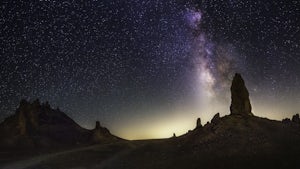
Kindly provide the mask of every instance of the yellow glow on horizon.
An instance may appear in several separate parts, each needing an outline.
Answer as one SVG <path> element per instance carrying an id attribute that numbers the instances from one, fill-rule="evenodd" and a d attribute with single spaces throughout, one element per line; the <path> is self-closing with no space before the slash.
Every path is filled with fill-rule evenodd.
<path id="1" fill-rule="evenodd" d="M 187 112 L 181 113 L 177 112 L 172 115 L 173 116 L 167 117 L 168 116 L 160 117 L 153 117 L 155 118 L 145 120 L 142 125 L 140 122 L 136 121 L 137 122 L 132 122 L 126 129 L 126 127 L 122 129 L 122 130 L 115 134 L 123 138 L 131 140 L 146 139 L 152 139 L 167 138 L 172 137 L 174 132 L 177 136 L 187 133 L 189 129 L 190 130 L 194 129 L 196 124 L 196 114 L 193 116 L 188 116 L 186 115 L 191 113 L 184 114 Z"/>
<path id="2" fill-rule="evenodd" d="M 154 111 L 147 116 L 140 116 L 139 118 L 133 117 L 133 122 L 132 120 L 125 122 L 112 132 L 114 134 L 120 137 L 131 140 L 146 139 L 153 139 L 168 138 L 172 137 L 174 132 L 178 136 L 182 135 L 195 128 L 197 118 L 200 117 L 202 125 L 206 124 L 207 122 L 211 120 L 214 115 L 219 112 L 221 117 L 230 114 L 229 106 L 230 108 L 230 98 L 228 98 L 222 102 L 215 100 L 204 100 L 204 104 L 200 104 L 195 106 L 180 107 L 182 106 L 174 107 L 172 109 L 164 110 L 160 110 Z M 297 106 L 292 106 L 296 104 L 292 102 L 283 102 L 265 99 L 255 98 L 251 98 L 252 110 L 255 116 L 261 117 L 265 117 L 272 120 L 278 120 L 280 121 L 285 118 L 291 118 L 300 108 L 300 104 Z"/>
<path id="3" fill-rule="evenodd" d="M 178 136 L 182 135 L 186 133 L 190 130 L 193 130 L 196 126 L 196 122 L 197 118 L 201 118 L 202 125 L 211 120 L 216 113 L 220 112 L 222 116 L 226 115 L 227 111 L 222 112 L 218 110 L 230 109 L 222 106 L 207 105 L 206 107 L 201 106 L 200 109 L 198 104 L 197 106 L 193 107 L 192 106 L 183 108 L 184 107 L 178 107 L 171 110 L 166 110 L 160 113 L 153 115 L 145 117 L 135 118 L 131 118 L 135 121 L 130 121 L 122 124 L 121 127 L 114 131 L 111 132 L 120 137 L 131 140 L 147 139 L 151 139 L 168 138 L 172 137 L 174 132 Z"/>

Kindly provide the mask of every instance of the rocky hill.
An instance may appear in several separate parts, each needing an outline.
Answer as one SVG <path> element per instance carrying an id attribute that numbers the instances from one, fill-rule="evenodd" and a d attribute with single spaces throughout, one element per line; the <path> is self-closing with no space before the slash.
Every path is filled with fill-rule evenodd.
<path id="1" fill-rule="evenodd" d="M 254 145 L 258 145 L 260 146 L 274 143 L 281 140 L 291 141 L 291 143 L 300 140 L 300 122 L 298 114 L 293 116 L 292 120 L 286 119 L 280 121 L 270 120 L 266 118 L 262 118 L 255 116 L 251 111 L 251 104 L 249 98 L 249 94 L 244 82 L 240 74 L 236 74 L 232 82 L 231 91 L 231 96 L 232 100 L 230 108 L 231 114 L 221 118 L 219 112 L 212 118 L 211 122 L 203 126 L 199 123 L 201 118 L 197 119 L 196 126 L 195 130 L 191 131 L 182 137 L 186 141 L 197 144 L 201 144 L 207 142 L 207 145 L 215 143 L 221 141 L 215 146 L 220 146 L 223 144 L 229 144 L 230 141 L 234 146 L 232 147 L 228 146 L 228 148 L 233 149 L 237 148 L 239 146 L 244 146 L 244 148 L 250 148 Z"/>
<path id="2" fill-rule="evenodd" d="M 118 163 L 107 168 L 126 168 L 135 169 L 142 168 L 146 169 L 161 168 L 184 169 L 184 168 L 195 169 L 193 168 L 214 169 L 235 168 L 241 169 L 264 168 L 299 168 L 300 152 L 300 124 L 299 115 L 293 116 L 292 120 L 288 119 L 281 121 L 270 120 L 265 118 L 261 118 L 254 115 L 251 110 L 251 104 L 249 98 L 249 94 L 244 82 L 240 74 L 235 74 L 231 87 L 232 101 L 230 108 L 231 114 L 221 118 L 219 112 L 214 116 L 210 122 L 202 126 L 200 117 L 197 119 L 195 129 L 181 136 L 172 138 L 155 144 L 151 144 L 141 147 L 125 157 L 119 159 Z M 135 163 L 132 161 L 143 161 L 140 163 Z"/>
<path id="3" fill-rule="evenodd" d="M 118 140 L 119 138 L 110 134 L 109 130 L 103 127 L 101 127 L 99 122 L 96 122 L 96 126 L 95 129 L 91 130 L 84 129 L 64 113 L 58 109 L 52 109 L 48 103 L 48 102 L 42 104 L 37 100 L 31 103 L 25 100 L 22 100 L 14 115 L 7 118 L 0 124 L 0 146 L 5 148 L 12 147 L 18 148 L 39 147 L 54 147 L 65 146 L 80 145 L 104 142 L 109 141 Z"/>

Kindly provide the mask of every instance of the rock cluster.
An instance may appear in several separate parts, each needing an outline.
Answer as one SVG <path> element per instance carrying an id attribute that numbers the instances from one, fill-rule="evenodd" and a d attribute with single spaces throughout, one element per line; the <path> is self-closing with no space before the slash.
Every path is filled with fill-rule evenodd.
<path id="1" fill-rule="evenodd" d="M 17 122 L 16 127 L 18 130 L 20 135 L 24 136 L 30 133 L 32 133 L 38 130 L 40 123 L 39 118 L 41 111 L 42 113 L 41 109 L 43 108 L 39 101 L 40 100 L 36 100 L 32 103 L 28 102 L 25 100 L 21 100 L 20 105 L 16 112 L 17 118 Z"/>
<path id="2" fill-rule="evenodd" d="M 291 120 L 288 118 L 286 118 L 282 120 L 282 123 L 287 124 L 291 123 Z"/>
<path id="3" fill-rule="evenodd" d="M 245 83 L 241 75 L 237 73 L 236 73 L 233 79 L 231 89 L 231 103 L 230 110 L 232 115 L 253 115 L 251 111 L 251 106 L 249 98 L 249 93 L 245 85 Z"/>
<path id="4" fill-rule="evenodd" d="M 295 114 L 292 118 L 292 122 L 300 124 L 300 121 L 299 114 Z"/>
<path id="5" fill-rule="evenodd" d="M 286 118 L 282 120 L 282 123 L 287 124 L 296 124 L 300 125 L 300 119 L 299 114 L 296 114 L 292 116 L 292 119 Z"/>
<path id="6" fill-rule="evenodd" d="M 96 122 L 96 126 L 94 130 L 85 129 L 80 126 L 73 120 L 64 113 L 57 109 L 52 109 L 48 102 L 42 103 L 38 100 L 36 100 L 32 103 L 25 100 L 22 100 L 19 107 L 17 109 L 15 114 L 5 119 L 0 125 L 0 150 L 1 146 L 22 147 L 35 147 L 68 146 L 72 145 L 85 144 L 92 142 L 100 142 L 104 140 L 117 140 L 118 138 L 112 135 L 107 128 L 101 127 L 99 120 Z"/>

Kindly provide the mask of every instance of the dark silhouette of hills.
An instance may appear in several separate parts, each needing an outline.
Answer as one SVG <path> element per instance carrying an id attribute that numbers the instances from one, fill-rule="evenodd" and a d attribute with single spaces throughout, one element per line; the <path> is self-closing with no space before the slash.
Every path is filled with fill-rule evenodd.
<path id="1" fill-rule="evenodd" d="M 118 140 L 119 138 L 111 134 L 108 129 L 101 126 L 99 122 L 96 122 L 96 126 L 95 129 L 91 130 L 84 129 L 64 113 L 57 109 L 52 109 L 48 103 L 48 102 L 42 104 L 37 100 L 31 103 L 25 100 L 22 100 L 15 114 L 5 119 L 0 125 L 0 147 L 10 148 L 9 147 L 15 148 L 18 147 L 24 148 L 33 147 L 55 147 L 64 146 L 81 145 L 111 141 Z"/>

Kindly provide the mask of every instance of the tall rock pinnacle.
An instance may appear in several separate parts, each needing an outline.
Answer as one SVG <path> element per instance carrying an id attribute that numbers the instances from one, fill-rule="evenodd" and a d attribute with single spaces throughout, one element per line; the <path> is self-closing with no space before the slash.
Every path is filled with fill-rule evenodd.
<path id="1" fill-rule="evenodd" d="M 251 111 L 251 106 L 249 98 L 249 93 L 246 87 L 243 79 L 241 75 L 237 73 L 236 73 L 233 79 L 231 89 L 231 103 L 230 110 L 232 115 L 237 115 L 235 114 L 242 115 L 248 115 L 252 116 L 253 115 Z"/>
<path id="2" fill-rule="evenodd" d="M 201 128 L 202 127 L 201 120 L 199 117 L 196 122 L 196 128 Z"/>
<path id="3" fill-rule="evenodd" d="M 98 121 L 96 121 L 96 124 L 95 129 L 100 129 L 101 127 L 100 122 Z"/>

